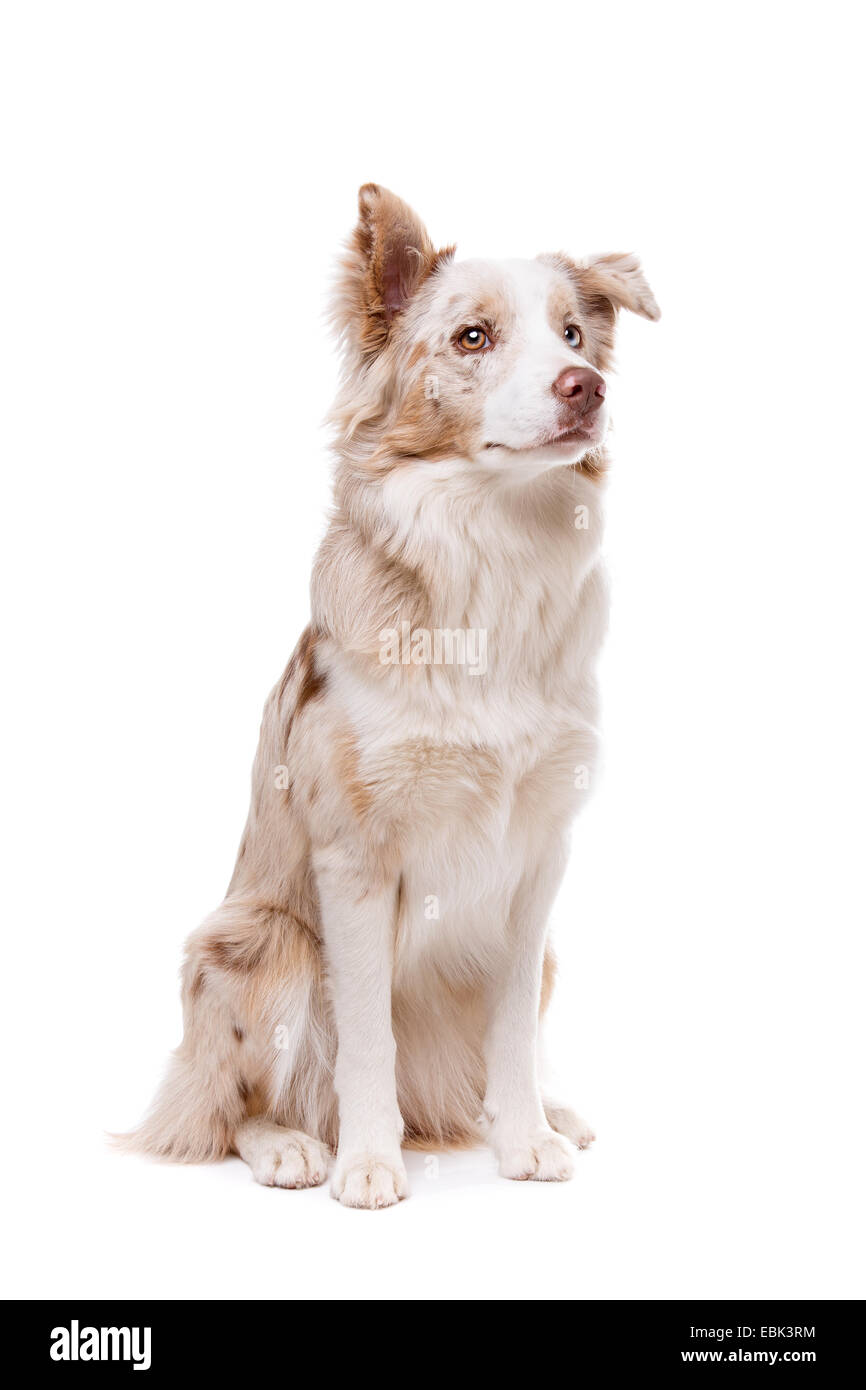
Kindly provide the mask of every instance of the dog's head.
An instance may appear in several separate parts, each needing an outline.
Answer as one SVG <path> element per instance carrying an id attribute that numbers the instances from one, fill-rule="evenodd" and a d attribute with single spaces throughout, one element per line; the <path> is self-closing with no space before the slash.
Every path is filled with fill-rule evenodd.
<path id="1" fill-rule="evenodd" d="M 374 465 L 405 458 L 452 458 L 508 476 L 532 477 L 556 465 L 590 462 L 604 439 L 608 421 L 606 373 L 611 365 L 615 320 L 622 307 L 654 320 L 660 312 L 634 255 L 605 255 L 577 262 L 560 253 L 528 261 L 454 261 L 452 248 L 437 252 L 413 210 L 388 191 L 370 183 L 359 190 L 359 218 L 342 271 L 334 316 L 346 346 L 348 369 L 337 417 L 346 436 L 364 439 L 366 460 Z"/>

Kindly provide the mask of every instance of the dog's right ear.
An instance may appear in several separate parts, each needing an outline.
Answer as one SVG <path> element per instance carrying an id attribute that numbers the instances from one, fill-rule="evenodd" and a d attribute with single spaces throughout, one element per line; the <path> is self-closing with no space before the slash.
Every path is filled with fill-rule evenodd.
<path id="1" fill-rule="evenodd" d="M 359 189 L 359 220 L 348 245 L 348 252 L 342 264 L 332 316 L 338 331 L 358 349 L 364 359 L 371 359 L 385 346 L 394 320 L 436 266 L 453 255 L 453 247 L 437 253 L 420 219 L 410 207 L 388 190 L 370 182 Z"/>

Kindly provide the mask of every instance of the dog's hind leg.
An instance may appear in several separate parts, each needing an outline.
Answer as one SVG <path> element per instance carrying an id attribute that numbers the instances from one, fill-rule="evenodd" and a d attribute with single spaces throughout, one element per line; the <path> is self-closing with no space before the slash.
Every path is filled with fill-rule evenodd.
<path id="1" fill-rule="evenodd" d="M 260 1068 L 245 1041 L 247 1024 L 244 1014 L 243 987 L 249 973 L 242 968 L 244 951 L 252 955 L 262 938 L 262 915 L 245 901 L 227 899 L 189 940 L 183 971 L 182 995 L 184 1032 L 182 1042 L 173 1054 L 166 1074 L 144 1122 L 133 1133 L 117 1137 L 120 1147 L 180 1162 L 201 1162 L 221 1159 L 231 1152 L 236 1133 L 248 1115 Z M 234 967 L 233 949 L 239 953 L 238 969 Z"/>
<path id="2" fill-rule="evenodd" d="M 184 1036 L 171 1058 L 168 1069 L 151 1107 L 142 1124 L 132 1133 L 116 1137 L 119 1147 L 179 1162 L 201 1162 L 219 1160 L 231 1152 L 233 1137 L 247 1113 L 247 1102 L 251 1088 L 243 1068 L 240 1034 L 229 1004 L 207 979 L 200 965 L 199 946 L 193 937 L 183 973 Z"/>
<path id="3" fill-rule="evenodd" d="M 318 1184 L 326 1177 L 327 1142 L 335 1139 L 336 1101 L 333 1093 L 327 1010 L 318 948 L 294 912 L 239 895 L 230 896 L 190 939 L 183 973 L 184 1036 L 150 1112 L 137 1132 L 120 1138 L 121 1146 L 180 1161 L 207 1161 L 236 1152 L 248 1163 L 258 1181 L 269 1186 L 298 1187 Z"/>

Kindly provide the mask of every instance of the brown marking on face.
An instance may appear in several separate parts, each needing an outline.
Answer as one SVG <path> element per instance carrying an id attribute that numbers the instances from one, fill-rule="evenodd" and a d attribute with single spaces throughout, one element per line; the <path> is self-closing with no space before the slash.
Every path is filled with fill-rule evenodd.
<path id="1" fill-rule="evenodd" d="M 396 362 L 391 415 L 372 460 L 379 469 L 397 466 L 409 459 L 438 460 L 474 456 L 482 445 L 483 400 L 488 369 L 482 364 L 491 361 L 513 315 L 508 286 L 498 274 L 490 276 L 483 289 L 474 288 L 446 295 L 434 282 L 426 288 L 406 320 L 408 331 L 423 336 L 426 347 L 425 369 L 413 377 L 412 365 L 416 360 L 416 346 L 406 347 L 406 368 L 401 372 Z M 460 347 L 460 339 L 468 330 L 477 328 L 486 335 L 487 343 L 474 352 Z"/>
<path id="2" fill-rule="evenodd" d="M 425 343 L 418 341 L 415 345 L 407 363 L 408 368 L 412 368 L 418 365 L 419 362 L 429 355 L 429 349 Z"/>
<path id="3" fill-rule="evenodd" d="M 568 277 L 577 290 L 582 310 L 582 319 L 578 324 L 584 338 L 583 352 L 587 359 L 602 370 L 608 369 L 612 360 L 615 321 L 619 310 L 625 309 L 655 321 L 661 314 L 635 255 L 628 254 L 596 256 L 580 265 L 563 253 L 553 255 L 542 255 L 539 259 Z"/>
<path id="4" fill-rule="evenodd" d="M 572 306 L 576 295 L 578 307 L 575 324 L 581 331 L 580 353 L 594 366 L 603 371 L 608 370 L 612 364 L 616 310 L 592 274 L 563 254 L 539 256 L 542 262 L 549 265 L 566 278 L 561 299 L 556 300 L 558 308 L 570 299 Z"/>
<path id="5" fill-rule="evenodd" d="M 244 1039 L 244 1033 L 237 1023 L 233 1023 L 232 1028 L 233 1036 L 238 1043 L 242 1043 Z"/>
<path id="6" fill-rule="evenodd" d="M 512 310 L 506 286 L 502 285 L 490 284 L 485 292 L 464 306 L 463 315 L 465 322 L 462 326 L 469 327 L 478 326 L 485 330 L 494 343 L 502 333 L 503 325 L 508 322 L 512 315 Z"/>
<path id="7" fill-rule="evenodd" d="M 428 391 L 425 377 L 418 378 L 411 386 L 402 400 L 395 421 L 385 434 L 375 457 L 379 462 L 390 461 L 397 464 L 402 460 L 420 458 L 433 460 L 469 454 L 480 428 L 481 416 L 480 406 L 466 402 L 464 391 L 454 389 L 446 374 L 441 373 L 438 393 L 432 394 Z"/>
<path id="8" fill-rule="evenodd" d="M 565 327 L 570 323 L 580 328 L 580 311 L 577 301 L 576 290 L 572 282 L 558 279 L 550 293 L 547 305 L 548 321 L 557 337 L 562 337 Z M 584 333 L 581 329 L 581 341 Z"/>

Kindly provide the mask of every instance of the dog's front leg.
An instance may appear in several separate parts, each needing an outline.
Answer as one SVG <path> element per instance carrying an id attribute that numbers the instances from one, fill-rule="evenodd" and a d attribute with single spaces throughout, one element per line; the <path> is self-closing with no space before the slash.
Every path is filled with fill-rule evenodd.
<path id="1" fill-rule="evenodd" d="M 347 1207 L 378 1208 L 392 1205 L 409 1192 L 400 1148 L 403 1126 L 396 1095 L 395 1046 L 391 1021 L 391 982 L 397 882 L 373 883 L 369 874 L 350 853 L 332 847 L 314 857 L 327 964 L 337 1030 L 337 1052 L 334 1081 L 339 1107 L 340 1135 L 331 1193 Z"/>
<path id="2" fill-rule="evenodd" d="M 571 1144 L 552 1129 L 545 1115 L 538 1080 L 538 1033 L 542 969 L 548 913 L 560 882 L 565 854 L 558 848 L 547 855 L 543 863 L 520 883 L 513 901 L 508 924 L 508 947 L 503 968 L 491 984 L 486 1045 L 487 1081 L 484 1110 L 489 1123 L 489 1135 L 503 1177 L 553 1181 L 570 1179 L 573 1171 Z"/>

